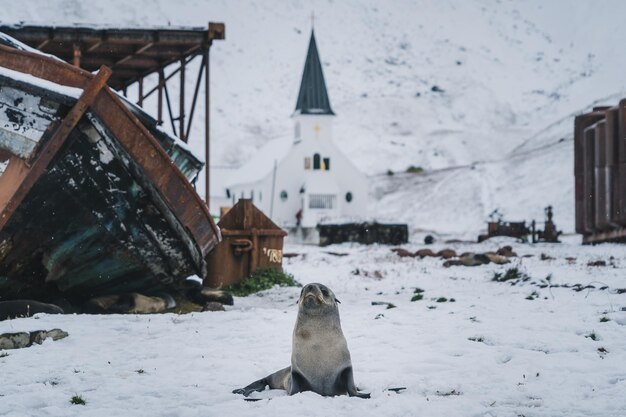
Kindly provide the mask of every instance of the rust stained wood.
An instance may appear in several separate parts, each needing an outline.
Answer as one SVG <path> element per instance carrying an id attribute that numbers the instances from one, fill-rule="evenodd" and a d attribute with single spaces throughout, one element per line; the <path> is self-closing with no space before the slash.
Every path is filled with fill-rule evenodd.
<path id="1" fill-rule="evenodd" d="M 63 145 L 70 133 L 75 127 L 106 83 L 112 72 L 104 66 L 92 81 L 87 84 L 81 96 L 67 114 L 53 131 L 50 127 L 46 133 L 52 132 L 50 138 L 46 141 L 30 164 L 15 158 L 11 158 L 7 179 L 4 174 L 1 178 L 0 187 L 3 191 L 0 210 L 0 229 L 2 229 L 35 183 L 44 172 L 54 157 Z M 47 140 L 43 136 L 42 141 Z M 7 180 L 11 183 L 6 184 Z"/>
<path id="2" fill-rule="evenodd" d="M 219 229 L 214 224 L 206 206 L 196 193 L 192 186 L 173 163 L 167 154 L 146 129 L 119 100 L 112 91 L 107 89 L 97 97 L 92 107 L 93 113 L 104 122 L 123 147 L 129 154 L 142 168 L 147 177 L 155 184 L 167 204 L 179 220 L 189 231 L 198 245 L 204 257 L 217 242 L 220 235 Z"/>
<path id="3" fill-rule="evenodd" d="M 38 78 L 44 79 L 62 85 L 84 89 L 88 83 L 94 76 L 90 73 L 77 67 L 72 66 L 62 61 L 39 54 L 19 50 L 2 45 L 0 45 L 0 66 L 20 72 L 30 74 Z"/>

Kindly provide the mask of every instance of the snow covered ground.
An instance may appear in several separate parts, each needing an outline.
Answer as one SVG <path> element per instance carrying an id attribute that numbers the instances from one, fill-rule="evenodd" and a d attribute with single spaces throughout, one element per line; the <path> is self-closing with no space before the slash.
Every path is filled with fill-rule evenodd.
<path id="1" fill-rule="evenodd" d="M 288 246 L 284 250 L 302 255 L 285 261 L 285 268 L 302 283 L 323 282 L 338 296 L 344 331 L 351 351 L 356 382 L 372 399 L 324 398 L 308 392 L 290 397 L 275 391 L 258 393 L 259 402 L 247 402 L 230 391 L 289 364 L 298 288 L 280 288 L 238 300 L 226 312 L 137 316 L 44 316 L 0 322 L 0 333 L 60 327 L 71 335 L 65 339 L 0 355 L 0 416 L 241 416 L 245 415 L 500 416 L 626 416 L 626 295 L 615 291 L 625 287 L 626 253 L 621 245 L 580 246 L 580 238 L 568 235 L 562 245 L 513 245 L 519 255 L 510 265 L 444 268 L 440 259 L 401 258 L 383 246 L 340 245 L 327 248 Z M 409 223 L 413 243 L 405 247 L 414 251 L 425 234 L 474 240 L 492 210 L 498 207 L 508 220 L 543 220 L 543 207 L 553 204 L 557 226 L 567 232 L 573 231 L 573 116 L 595 105 L 613 104 L 626 93 L 622 69 L 626 61 L 620 41 L 626 34 L 624 1 L 571 1 L 401 0 L 389 4 L 374 0 L 263 2 L 252 0 L 111 1 L 95 4 L 73 0 L 16 2 L 0 0 L 3 24 L 24 21 L 52 24 L 92 23 L 131 26 L 175 25 L 204 26 L 209 21 L 225 22 L 227 40 L 215 43 L 211 50 L 213 166 L 242 164 L 269 140 L 292 134 L 291 119 L 309 36 L 311 10 L 316 13 L 316 35 L 334 111 L 336 143 L 371 177 L 371 216 Z M 513 265 L 532 278 L 515 286 L 490 280 Z M 491 240 L 480 244 L 447 244 L 458 252 L 494 250 L 509 240 Z M 409 165 L 424 167 L 424 174 L 403 173 Z M 424 300 L 410 302 L 417 287 L 424 289 Z M 70 405 L 73 395 L 81 395 L 87 405 Z M 202 138 L 200 113 L 192 136 Z M 587 266 L 588 261 L 606 260 L 607 267 Z M 561 285 L 595 286 L 579 292 Z M 202 152 L 201 140 L 192 139 L 190 147 Z M 374 301 L 394 303 L 396 308 L 370 304 Z M 454 298 L 454 302 L 435 302 L 438 297 Z M 407 387 L 397 394 L 387 388 Z M 326 252 L 348 253 L 339 258 Z M 543 253 L 556 259 L 540 260 Z"/>
<path id="2" fill-rule="evenodd" d="M 329 247 L 291 246 L 284 249 L 301 254 L 286 261 L 285 268 L 302 283 L 323 282 L 339 297 L 342 324 L 351 352 L 357 386 L 373 396 L 368 400 L 344 397 L 327 398 L 308 392 L 289 397 L 277 389 L 255 394 L 262 401 L 247 402 L 230 391 L 290 364 L 291 334 L 296 317 L 298 288 L 277 288 L 246 298 L 238 298 L 226 312 L 124 316 L 50 315 L 0 322 L 0 332 L 60 328 L 70 333 L 66 339 L 10 352 L 0 359 L 0 416 L 241 416 L 245 415 L 386 416 L 623 416 L 626 409 L 626 294 L 617 294 L 617 289 L 625 287 L 626 254 L 618 244 L 583 247 L 571 239 L 566 244 L 513 245 L 519 256 L 511 264 L 444 268 L 439 258 L 400 258 L 386 246 L 338 245 Z M 449 246 L 458 252 L 494 250 L 512 240 L 500 239 L 479 244 L 436 244 L 434 250 Z M 513 285 L 491 281 L 495 273 L 505 271 L 514 266 L 532 279 Z M 411 302 L 416 287 L 424 290 L 424 300 Z M 69 404 L 75 394 L 86 400 L 86 406 Z M 596 287 L 576 292 L 562 284 Z M 606 260 L 607 267 L 587 266 L 589 261 Z M 396 308 L 372 304 L 373 300 L 392 303 Z M 404 247 L 413 251 L 421 247 L 412 243 Z M 406 387 L 398 394 L 387 388 Z M 551 287 L 541 288 L 549 275 Z M 456 300 L 437 303 L 439 297 Z M 541 260 L 542 253 L 555 259 Z"/>

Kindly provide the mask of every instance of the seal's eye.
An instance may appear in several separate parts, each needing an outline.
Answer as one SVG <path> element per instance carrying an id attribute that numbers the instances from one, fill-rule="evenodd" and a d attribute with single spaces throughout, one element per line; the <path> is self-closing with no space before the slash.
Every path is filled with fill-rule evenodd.
<path id="1" fill-rule="evenodd" d="M 329 295 L 329 293 L 327 289 L 326 288 L 322 288 L 321 290 L 322 294 L 324 297 L 328 297 Z"/>

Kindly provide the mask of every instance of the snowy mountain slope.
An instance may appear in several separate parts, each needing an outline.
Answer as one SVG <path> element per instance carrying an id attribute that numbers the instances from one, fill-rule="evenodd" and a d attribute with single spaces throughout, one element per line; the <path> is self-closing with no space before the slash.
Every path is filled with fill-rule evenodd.
<path id="1" fill-rule="evenodd" d="M 17 7 L 12 1 L 2 0 L 3 22 L 24 21 L 65 24 L 80 22 L 131 26 L 164 25 L 204 26 L 209 21 L 225 21 L 227 40 L 216 42 L 211 50 L 212 104 L 212 165 L 241 165 L 269 140 L 292 133 L 291 113 L 294 107 L 311 26 L 310 15 L 313 10 L 318 44 L 331 102 L 336 113 L 335 140 L 361 170 L 370 175 L 403 170 L 412 165 L 431 170 L 469 165 L 484 161 L 501 161 L 476 167 L 471 175 L 461 175 L 438 186 L 441 195 L 453 195 L 462 205 L 473 207 L 466 224 L 429 220 L 454 209 L 444 197 L 433 198 L 419 217 L 404 216 L 414 229 L 444 226 L 446 231 L 477 230 L 496 203 L 512 206 L 504 214 L 527 219 L 532 216 L 539 219 L 550 195 L 555 195 L 556 220 L 571 231 L 572 196 L 566 195 L 572 181 L 571 150 L 565 141 L 560 151 L 553 150 L 558 165 L 542 151 L 518 156 L 520 150 L 539 149 L 571 134 L 571 116 L 603 98 L 618 97 L 625 93 L 621 69 L 626 58 L 617 51 L 626 33 L 621 17 L 626 7 L 621 1 L 533 1 L 447 0 L 406 0 L 383 3 L 374 0 L 262 2 L 250 0 L 112 1 L 90 5 L 75 0 L 31 1 Z M 202 154 L 202 114 L 197 114 L 191 145 Z M 394 217 L 394 208 L 375 200 L 373 213 L 379 217 Z M 547 184 L 541 180 L 543 162 L 552 161 Z M 467 181 L 463 202 L 455 190 L 458 182 Z M 407 195 L 418 195 L 421 189 L 405 190 Z M 543 130 L 558 121 L 558 129 Z M 478 189 L 488 189 L 476 200 Z M 539 185 L 543 193 L 531 191 Z M 190 91 L 194 77 L 188 77 Z M 436 172 L 429 179 L 441 178 Z"/>

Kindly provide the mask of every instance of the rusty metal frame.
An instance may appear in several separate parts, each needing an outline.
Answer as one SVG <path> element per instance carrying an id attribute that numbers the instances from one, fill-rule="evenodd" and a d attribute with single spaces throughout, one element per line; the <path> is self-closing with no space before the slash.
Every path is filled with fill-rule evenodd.
<path id="1" fill-rule="evenodd" d="M 165 151 L 135 116 L 131 113 L 114 92 L 101 86 L 98 90 L 94 90 L 107 74 L 107 69 L 102 69 L 102 75 L 97 76 L 53 58 L 0 45 L 0 66 L 59 84 L 83 89 L 84 100 L 77 102 L 73 109 L 82 110 L 81 117 L 87 109 L 106 124 L 128 154 L 132 156 L 146 177 L 155 184 L 159 193 L 174 215 L 193 238 L 203 257 L 219 242 L 221 235 L 219 229 L 214 223 L 206 205 L 200 198 L 182 173 L 173 163 Z M 45 158 L 36 167 L 40 175 L 62 145 L 62 139 L 52 140 L 57 136 L 53 134 L 52 138 L 40 152 L 37 158 Z M 22 170 L 34 171 L 23 162 L 14 165 L 19 174 Z M 59 136 L 66 131 L 78 113 L 71 117 L 67 116 L 68 121 Z M 2 222 L 9 218 L 6 206 L 3 210 Z M 7 197 L 5 187 L 1 187 L 0 198 Z M 17 206 L 13 202 L 9 208 Z M 11 162 L 6 170 L 11 169 Z M 27 172 L 20 174 L 26 176 Z"/>
<path id="2" fill-rule="evenodd" d="M 138 82 L 138 98 L 136 102 L 142 108 L 146 98 L 158 90 L 157 109 L 157 120 L 160 125 L 163 121 L 163 91 L 170 121 L 174 134 L 184 141 L 188 142 L 198 95 L 202 73 L 205 69 L 205 136 L 206 190 L 205 201 L 208 207 L 210 200 L 209 164 L 210 160 L 209 63 L 209 51 L 213 41 L 225 39 L 225 27 L 223 23 L 209 22 L 208 28 L 118 29 L 106 29 L 71 27 L 11 26 L 0 26 L 0 30 L 44 52 L 55 54 L 55 48 L 67 41 L 72 46 L 71 57 L 65 57 L 77 67 L 88 65 L 88 61 L 99 61 L 111 66 L 113 73 L 110 80 L 116 80 L 111 84 L 127 97 L 127 87 Z M 185 67 L 197 56 L 202 56 L 189 116 L 186 115 L 185 90 Z M 167 83 L 175 74 L 180 74 L 179 111 L 176 118 L 173 113 Z M 144 82 L 146 77 L 153 73 L 159 73 L 157 85 L 144 94 Z M 123 57 L 112 61 L 106 49 L 121 48 L 118 54 Z M 163 72 L 164 68 L 179 61 L 179 66 L 166 77 Z M 120 52 L 124 48 L 128 48 L 128 52 Z"/>

